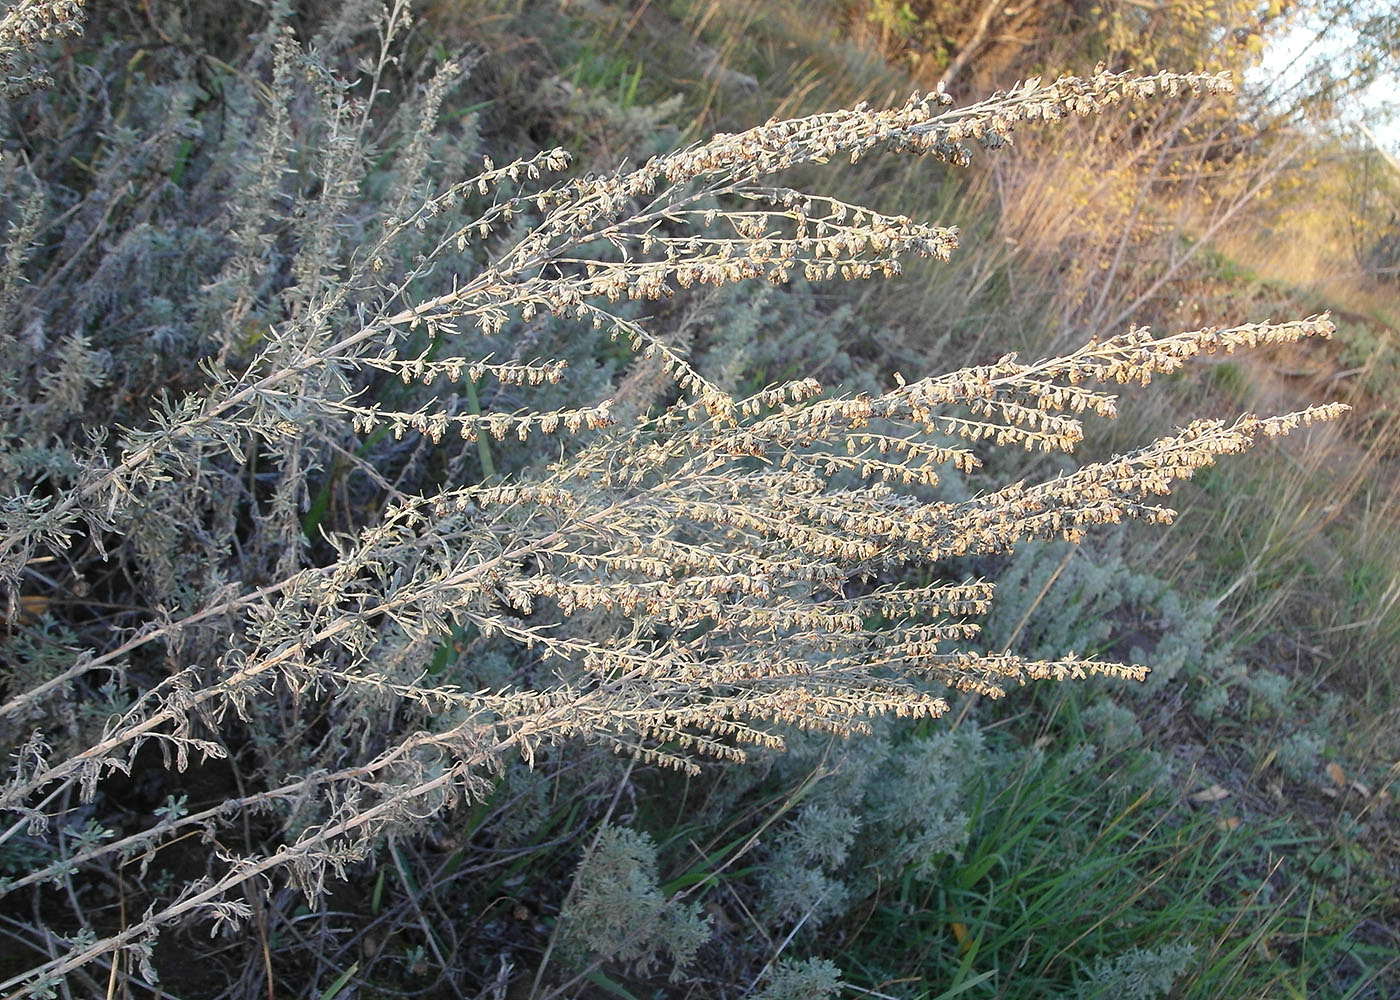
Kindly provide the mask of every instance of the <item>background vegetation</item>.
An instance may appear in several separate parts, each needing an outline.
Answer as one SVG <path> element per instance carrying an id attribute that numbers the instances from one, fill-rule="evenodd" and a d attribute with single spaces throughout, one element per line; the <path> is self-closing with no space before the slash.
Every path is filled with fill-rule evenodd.
<path id="1" fill-rule="evenodd" d="M 0 981 L 13 993 L 128 996 L 1390 997 L 1400 991 L 1397 654 L 1396 417 L 1400 170 L 1328 112 L 1393 59 L 1394 13 L 1357 3 L 1320 12 L 1373 42 L 1304 76 L 1286 95 L 1251 93 L 1243 74 L 1300 9 L 1227 0 L 1152 5 L 441 0 L 417 5 L 131 1 L 82 12 L 77 3 L 11 3 L 3 45 L 3 522 L 7 600 L 0 665 L 0 736 L 11 756 L 0 841 Z M 887 559 L 815 606 L 768 605 L 737 560 L 712 592 L 648 591 L 656 560 L 697 571 L 718 483 L 735 480 L 772 525 L 793 516 L 751 463 L 700 464 L 727 440 L 725 399 L 755 401 L 736 426 L 791 449 L 767 415 L 844 398 L 903 401 L 922 374 L 1063 354 L 1141 324 L 1178 331 L 1309 316 L 1328 309 L 1336 336 L 1211 356 L 1128 391 L 1117 422 L 1086 422 L 1078 463 L 1127 452 L 1190 419 L 1350 402 L 1347 417 L 1266 443 L 1176 487 L 1177 524 L 1105 524 L 1076 544 L 1052 537 Z M 1124 70 L 1232 73 L 1238 92 L 1118 104 L 1051 127 L 1021 127 L 996 155 L 797 157 L 780 183 L 883 213 L 904 273 L 872 281 L 708 282 L 675 297 L 609 296 L 605 282 L 640 258 L 619 232 L 577 248 L 566 231 L 657 155 L 768 120 L 904 100 L 941 84 L 963 104 L 1028 78 Z M 589 655 L 705 649 L 687 668 L 752 664 L 754 635 L 832 644 L 848 675 L 802 704 L 740 672 L 698 708 Z M 981 649 L 1025 658 L 949 691 L 858 673 L 912 635 L 896 590 L 981 614 Z M 937 434 L 888 466 L 932 471 L 906 490 L 919 504 L 969 504 L 1012 481 L 1049 482 L 1080 467 L 1061 453 L 985 448 L 974 471 Z M 702 255 L 665 226 L 734 210 L 743 176 L 696 174 L 651 236 Z M 1099 678 L 988 695 L 1070 652 L 1153 667 L 1145 682 Z M 505 252 L 544 232 L 575 251 L 517 282 Z M 707 484 L 652 512 L 607 477 L 618 454 L 659 498 L 676 482 Z M 833 561 L 809 523 L 751 548 L 771 568 L 787 549 Z M 822 452 L 861 516 L 887 516 L 842 453 Z M 631 697 L 610 727 L 555 710 L 570 696 Z M 576 325 L 548 297 L 570 287 L 598 293 L 600 311 Z M 596 511 L 585 545 L 559 548 L 575 500 Z M 660 516 L 691 526 L 665 553 L 649 547 Z M 859 650 L 811 613 L 855 615 Z M 869 717 L 882 707 L 943 708 L 944 718 Z M 996 601 L 946 589 L 978 577 L 997 581 Z M 589 437 L 651 412 L 634 437 Z M 821 529 L 869 543 L 876 530 L 835 522 Z M 774 577 L 784 601 L 801 580 L 784 567 Z M 561 426 L 519 427 L 526 407 Z M 274 658 L 278 680 L 248 680 Z"/>

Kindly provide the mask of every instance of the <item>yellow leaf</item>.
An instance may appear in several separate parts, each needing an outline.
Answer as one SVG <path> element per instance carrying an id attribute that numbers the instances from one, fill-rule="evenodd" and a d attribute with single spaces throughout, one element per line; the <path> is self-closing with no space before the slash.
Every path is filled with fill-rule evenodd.
<path id="1" fill-rule="evenodd" d="M 953 935 L 959 947 L 959 951 L 964 954 L 970 949 L 972 942 L 966 925 L 960 922 L 952 921 L 950 925 Z"/>
<path id="2" fill-rule="evenodd" d="M 1215 784 L 1190 796 L 1190 800 L 1201 803 L 1210 803 L 1217 802 L 1229 797 L 1231 793 L 1219 784 Z"/>
<path id="3" fill-rule="evenodd" d="M 21 595 L 17 602 L 7 605 L 0 605 L 0 623 L 26 625 L 31 624 L 47 612 L 51 599 L 43 595 Z"/>

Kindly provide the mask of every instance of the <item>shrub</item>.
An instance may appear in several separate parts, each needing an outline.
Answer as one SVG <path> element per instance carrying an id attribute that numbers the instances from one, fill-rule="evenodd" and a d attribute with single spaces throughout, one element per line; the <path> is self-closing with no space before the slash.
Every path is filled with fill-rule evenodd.
<path id="1" fill-rule="evenodd" d="M 146 58 L 111 45 L 61 88 L 6 108 L 3 308 L 0 576 L 8 592 L 0 734 L 14 763 L 1 793 L 6 896 L 52 884 L 32 966 L 9 968 L 0 990 L 36 996 L 98 961 L 153 982 L 159 931 L 198 916 L 224 932 L 255 916 L 276 875 L 314 901 L 394 838 L 491 793 L 507 761 L 576 740 L 679 769 L 783 744 L 775 723 L 850 736 L 879 716 L 939 717 L 945 687 L 995 696 L 1028 680 L 1145 675 L 1144 668 L 1062 654 L 1035 661 L 976 645 L 995 585 L 929 573 L 949 557 L 1005 552 L 1026 538 L 1081 539 L 1089 528 L 1131 517 L 1167 523 L 1170 484 L 1259 439 L 1339 414 L 1332 404 L 1278 416 L 1195 422 L 1136 451 L 1039 481 L 982 486 L 953 501 L 932 492 L 942 476 L 975 476 L 979 450 L 1070 451 L 1082 437 L 1080 414 L 1115 415 L 1115 386 L 1174 371 L 1194 355 L 1330 333 L 1326 317 L 1156 336 L 1139 328 L 1033 364 L 1013 356 L 851 397 L 801 377 L 738 393 L 691 364 L 682 288 L 896 276 L 909 257 L 947 258 L 957 232 L 786 186 L 791 169 L 841 156 L 908 153 L 960 164 L 1023 124 L 1092 114 L 1112 104 L 1226 88 L 1218 76 L 1106 74 L 1029 83 L 961 109 L 936 92 L 879 112 L 864 106 L 728 133 L 615 173 L 564 178 L 570 159 L 560 148 L 467 170 L 477 139 L 472 122 L 439 128 L 438 113 L 468 68 L 455 61 L 423 73 L 393 63 L 407 5 L 381 11 L 371 47 L 327 29 L 310 52 L 294 39 L 281 5 L 239 69 L 198 61 L 146 70 Z M 121 919 L 74 888 L 76 877 L 115 887 Z M 418 95 L 414 110 L 375 124 L 389 89 Z M 875 817 L 912 850 L 922 843 L 905 814 Z M 119 789 L 151 807 L 123 809 Z"/>
<path id="2" fill-rule="evenodd" d="M 842 985 L 839 970 L 831 963 L 822 959 L 807 959 L 797 962 L 783 959 L 769 975 L 766 984 L 755 996 L 755 1000 L 798 1000 L 803 997 L 812 1000 L 825 1000 L 838 995 Z"/>
<path id="3" fill-rule="evenodd" d="M 678 979 L 709 935 L 707 923 L 695 906 L 669 902 L 657 886 L 657 848 L 649 836 L 623 827 L 604 825 L 582 861 L 569 898 L 560 915 L 561 939 L 573 950 L 596 952 L 646 969 L 664 953 L 671 957 L 672 979 Z"/>
<path id="4" fill-rule="evenodd" d="M 1126 1000 L 1152 1000 L 1169 994 L 1175 980 L 1188 968 L 1195 951 L 1191 945 L 1167 944 L 1155 949 L 1136 949 L 1110 960 L 1096 962 L 1090 981 L 1082 990 L 1080 996 L 1100 998 L 1120 997 Z"/>

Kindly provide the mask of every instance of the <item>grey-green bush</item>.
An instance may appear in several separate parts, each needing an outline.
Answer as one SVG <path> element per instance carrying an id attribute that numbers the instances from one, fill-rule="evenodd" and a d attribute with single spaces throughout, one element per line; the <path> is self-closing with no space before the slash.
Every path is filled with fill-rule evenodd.
<path id="1" fill-rule="evenodd" d="M 201 920 L 217 935 L 257 934 L 230 992 L 271 982 L 269 921 L 295 940 L 297 893 L 320 922 L 302 992 L 317 996 L 355 963 L 392 950 L 381 932 L 333 927 L 326 895 L 364 867 L 398 883 L 423 941 L 395 958 L 409 976 L 427 951 L 450 955 L 453 924 L 424 913 L 402 858 L 430 824 L 445 837 L 494 794 L 509 762 L 593 746 L 683 770 L 783 745 L 779 724 L 855 737 L 880 716 L 939 717 L 949 688 L 995 696 L 1030 680 L 1145 675 L 1143 668 L 1057 652 L 1035 660 L 986 650 L 976 639 L 995 584 L 911 572 L 1133 517 L 1164 523 L 1169 485 L 1257 440 L 1338 415 L 1340 406 L 1192 424 L 1124 456 L 941 501 L 927 491 L 945 474 L 968 474 L 988 448 L 1069 451 L 1082 437 L 1081 413 L 1112 417 L 1118 385 L 1174 371 L 1194 355 L 1330 333 L 1326 317 L 1156 336 L 1136 328 L 1055 359 L 997 361 L 841 396 L 800 372 L 754 389 L 722 385 L 690 359 L 685 288 L 896 277 L 912 258 L 949 256 L 956 231 L 783 186 L 788 168 L 844 156 L 915 154 L 961 165 L 1020 126 L 1229 86 L 1219 76 L 1109 74 L 1028 83 L 961 109 L 940 93 L 762 125 L 599 175 L 574 176 L 561 148 L 492 159 L 472 118 L 438 119 L 473 61 L 396 62 L 409 22 L 406 2 L 327 22 L 309 48 L 295 37 L 289 5 L 275 3 L 236 66 L 207 54 L 124 42 L 86 48 L 48 92 L 17 97 L 41 81 L 44 34 L 71 30 L 77 3 L 28 0 L 5 13 L 0 368 L 0 581 L 6 592 L 0 735 L 12 764 L 0 794 L 0 896 L 27 903 L 9 932 L 25 946 L 0 983 L 12 997 L 101 989 L 99 981 L 157 982 L 161 932 Z M 933 840 L 908 811 L 865 804 L 826 822 L 887 827 L 908 861 L 958 845 L 955 821 Z M 692 911 L 664 910 L 662 950 L 682 961 L 702 936 Z M 630 851 L 637 906 L 658 904 L 641 840 Z M 912 784 L 943 782 L 936 755 L 902 763 Z M 619 959 L 646 962 L 658 945 L 609 940 Z M 821 363 L 840 370 L 839 340 L 813 335 Z"/>

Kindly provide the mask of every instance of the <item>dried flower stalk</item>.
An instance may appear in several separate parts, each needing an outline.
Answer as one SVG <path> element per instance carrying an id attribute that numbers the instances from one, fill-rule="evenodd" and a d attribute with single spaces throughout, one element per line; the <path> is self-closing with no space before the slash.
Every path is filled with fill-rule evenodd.
<path id="1" fill-rule="evenodd" d="M 242 468 L 252 441 L 280 455 L 286 511 L 318 448 L 337 449 L 346 430 L 499 442 L 565 435 L 510 480 L 389 496 L 377 517 L 328 537 L 336 556 L 316 566 L 293 545 L 275 582 L 239 583 L 217 600 L 75 656 L 69 668 L 0 705 L 7 727 L 38 716 L 80 681 L 120 670 L 134 652 L 156 642 L 172 648 L 212 627 L 220 637 L 107 721 L 97 742 L 60 754 L 37 731 L 18 745 L 0 805 L 17 817 L 0 842 L 55 824 L 65 788 L 91 799 L 105 775 L 130 770 L 143 746 L 154 742 L 176 766 L 229 755 L 227 721 L 254 723 L 269 706 L 345 706 L 386 726 L 272 786 L 210 811 L 164 816 L 144 831 L 91 845 L 0 886 L 7 893 L 220 825 L 241 811 L 277 807 L 286 814 L 286 843 L 266 856 L 221 857 L 210 877 L 108 937 L 81 942 L 0 986 L 17 998 L 120 948 L 146 963 L 157 930 L 192 913 L 231 923 L 250 913 L 235 889 L 281 870 L 313 897 L 388 832 L 484 794 L 503 760 L 568 740 L 598 741 L 647 761 L 693 771 L 702 757 L 742 761 L 746 747 L 781 747 L 778 725 L 860 734 L 874 716 L 936 717 L 947 711 L 943 688 L 997 696 L 1029 680 L 1144 676 L 1144 667 L 1064 656 L 1047 662 L 978 651 L 978 622 L 995 593 L 984 579 L 908 585 L 906 569 L 965 554 L 1003 552 L 1029 537 L 1081 538 L 1090 527 L 1132 517 L 1168 523 L 1174 512 L 1158 503 L 1175 482 L 1257 441 L 1342 412 L 1331 404 L 1280 416 L 1196 422 L 1137 451 L 1042 482 L 1017 483 L 961 501 L 942 500 L 926 488 L 977 468 L 985 448 L 1070 452 L 1083 437 L 1081 414 L 1113 417 L 1118 384 L 1145 383 L 1197 354 L 1330 334 L 1327 317 L 1157 337 L 1140 328 L 1034 364 L 1010 357 L 861 396 L 832 396 L 806 377 L 738 398 L 694 367 L 678 345 L 617 304 L 663 299 L 690 287 L 750 280 L 853 280 L 898 274 L 910 256 L 944 259 L 957 247 L 956 231 L 774 184 L 771 175 L 797 165 L 888 150 L 965 163 L 976 146 L 998 147 L 1018 125 L 1094 113 L 1119 102 L 1228 88 L 1224 77 L 1104 74 L 1027 84 L 958 110 L 940 92 L 879 112 L 864 106 L 723 135 L 624 172 L 537 186 L 569 163 L 561 149 L 484 169 L 383 225 L 377 238 L 342 262 L 330 250 L 338 217 L 309 228 L 289 311 L 243 363 L 231 349 L 206 362 L 206 388 L 172 403 L 62 495 L 17 497 L 0 539 L 0 575 L 11 587 L 36 553 L 62 550 L 80 529 L 96 540 L 132 530 L 169 483 L 214 461 Z M 450 344 L 524 328 L 545 313 L 609 335 L 660 364 L 673 383 L 671 402 L 646 416 L 619 415 L 608 399 L 557 408 L 459 412 L 434 395 L 407 407 L 364 395 L 374 373 L 424 385 L 488 379 L 521 391 L 569 383 L 565 360 L 456 355 Z M 469 650 L 508 642 L 536 682 L 476 692 L 424 669 L 434 650 L 466 635 Z M 370 112 L 327 85 L 319 95 L 330 128 L 354 142 Z M 282 135 L 297 47 L 284 38 L 276 58 L 273 128 Z M 430 276 L 447 269 L 452 287 L 419 297 Z M 404 266 L 401 248 L 429 242 Z"/>

